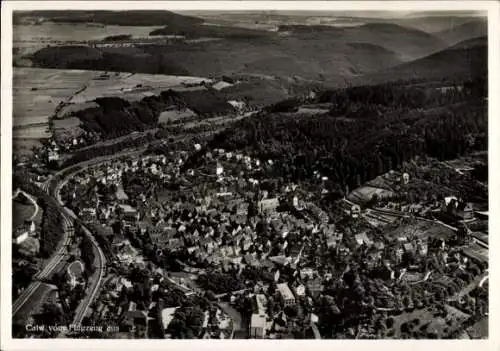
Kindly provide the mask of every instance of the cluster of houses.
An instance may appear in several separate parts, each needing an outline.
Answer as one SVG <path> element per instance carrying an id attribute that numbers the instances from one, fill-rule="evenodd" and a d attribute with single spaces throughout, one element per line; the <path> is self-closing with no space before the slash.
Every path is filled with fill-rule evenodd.
<path id="1" fill-rule="evenodd" d="M 381 268 L 388 280 L 396 280 L 412 274 L 411 269 L 400 269 L 406 257 L 426 258 L 429 254 L 429 242 L 425 236 L 397 235 L 393 237 L 374 236 L 369 229 L 338 230 L 325 212 L 313 203 L 304 200 L 297 186 L 292 184 L 278 186 L 271 190 L 264 190 L 264 180 L 256 178 L 255 173 L 273 165 L 273 160 L 263 161 L 241 154 L 217 149 L 205 154 L 201 166 L 182 174 L 181 169 L 190 154 L 186 152 L 156 156 L 145 156 L 137 160 L 117 161 L 89 171 L 75 179 L 76 185 L 72 197 L 76 197 L 77 187 L 91 184 L 94 179 L 106 189 L 114 188 L 113 200 L 101 200 L 97 190 L 80 212 L 80 217 L 101 223 L 103 230 L 113 237 L 116 256 L 121 264 L 146 266 L 146 258 L 123 235 L 124 228 L 140 238 L 147 235 L 161 256 L 176 252 L 186 259 L 180 264 L 190 273 L 203 273 L 206 267 L 217 268 L 220 272 L 239 275 L 246 267 L 258 268 L 262 281 L 277 284 L 276 293 L 267 294 L 262 291 L 248 293 L 256 299 L 256 308 L 250 317 L 249 335 L 254 338 L 276 337 L 276 333 L 286 331 L 287 317 L 285 313 L 269 316 L 267 306 L 269 298 L 277 300 L 283 308 L 301 305 L 305 301 L 312 306 L 312 297 L 320 295 L 326 282 L 334 278 L 332 272 L 323 269 L 318 253 L 320 248 L 338 257 L 347 257 L 354 252 L 363 251 L 363 264 L 368 269 Z M 130 303 L 116 311 L 109 304 L 97 311 L 103 319 L 108 313 L 136 316 L 140 314 L 147 319 L 152 306 L 144 306 L 138 311 L 137 305 Z M 454 198 L 447 199 L 442 211 L 450 211 L 467 221 L 471 209 Z M 131 283 L 123 278 L 117 278 L 116 284 L 105 293 L 113 299 L 118 299 L 123 288 L 132 289 Z M 433 256 L 436 266 L 445 265 L 451 250 L 445 246 Z M 359 206 L 353 205 L 347 210 L 353 222 L 364 222 Z M 314 337 L 319 338 L 316 315 L 307 315 Z M 162 191 L 162 185 L 174 180 L 182 185 L 175 191 Z M 163 324 L 168 325 L 175 312 L 175 307 L 162 312 Z M 487 246 L 487 237 L 475 232 L 474 244 L 482 247 Z M 122 181 L 125 177 L 136 179 L 143 189 L 139 191 Z M 407 185 L 410 181 L 409 174 L 402 174 L 400 181 Z M 194 144 L 195 153 L 203 150 L 199 144 Z M 291 273 L 295 279 L 279 279 Z M 120 223 L 118 232 L 112 228 L 116 222 Z M 157 283 L 151 289 L 158 289 Z"/>

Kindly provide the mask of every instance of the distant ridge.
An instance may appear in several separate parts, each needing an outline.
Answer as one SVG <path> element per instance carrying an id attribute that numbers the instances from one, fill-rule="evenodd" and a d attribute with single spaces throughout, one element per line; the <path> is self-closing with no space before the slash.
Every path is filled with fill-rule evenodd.
<path id="1" fill-rule="evenodd" d="M 449 49 L 463 49 L 470 48 L 478 46 L 485 46 L 488 44 L 488 40 L 486 36 L 482 36 L 480 37 L 474 38 L 462 41 L 450 47 Z"/>
<path id="2" fill-rule="evenodd" d="M 408 17 L 400 19 L 396 19 L 393 23 L 396 23 L 406 27 L 410 27 L 418 29 L 426 32 L 432 34 L 452 29 L 453 28 L 469 22 L 478 20 L 486 18 L 470 15 L 458 15 L 454 16 L 450 15 L 442 15 L 430 16 L 426 16 Z"/>
<path id="3" fill-rule="evenodd" d="M 455 44 L 468 39 L 486 36 L 488 31 L 487 26 L 487 22 L 483 20 L 474 20 L 476 21 L 471 21 L 441 32 L 435 33 L 437 37 L 441 39 L 451 45 Z"/>
<path id="4" fill-rule="evenodd" d="M 39 18 L 53 22 L 60 23 L 97 23 L 105 25 L 141 26 L 190 25 L 196 25 L 204 22 L 204 20 L 196 17 L 181 15 L 170 11 L 152 10 L 111 11 L 95 10 L 97 11 L 67 11 L 61 10 L 57 11 L 19 11 L 14 13 L 13 20 L 13 24 L 22 24 L 26 20 L 30 18 Z"/>
<path id="5" fill-rule="evenodd" d="M 402 80 L 420 79 L 429 81 L 446 79 L 465 80 L 487 77 L 487 43 L 486 38 L 477 38 L 464 41 L 457 44 L 444 50 L 420 59 L 402 64 L 371 74 L 367 74 L 362 77 L 357 77 L 351 80 L 351 84 L 355 85 L 374 84 Z"/>

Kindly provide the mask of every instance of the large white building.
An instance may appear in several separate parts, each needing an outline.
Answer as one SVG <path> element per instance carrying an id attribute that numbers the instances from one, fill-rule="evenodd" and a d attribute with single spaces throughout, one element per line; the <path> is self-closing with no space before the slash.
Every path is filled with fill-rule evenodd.
<path id="1" fill-rule="evenodd" d="M 284 305 L 287 306 L 294 305 L 295 303 L 295 298 L 292 292 L 289 287 L 287 283 L 280 283 L 282 284 L 277 284 L 277 289 L 281 299 Z"/>
<path id="2" fill-rule="evenodd" d="M 257 306 L 258 314 L 264 315 L 266 313 L 267 299 L 265 295 L 263 294 L 257 294 L 255 295 Z"/>
<path id="3" fill-rule="evenodd" d="M 265 337 L 267 320 L 265 315 L 256 314 L 252 314 L 251 318 L 250 329 L 250 338 L 263 338 Z"/>

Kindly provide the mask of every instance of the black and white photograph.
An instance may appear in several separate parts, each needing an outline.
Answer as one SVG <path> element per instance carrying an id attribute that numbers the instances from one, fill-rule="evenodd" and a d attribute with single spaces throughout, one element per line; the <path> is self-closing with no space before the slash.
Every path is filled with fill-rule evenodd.
<path id="1" fill-rule="evenodd" d="M 27 9 L 11 11 L 12 39 L 11 114 L 2 113 L 2 147 L 9 142 L 10 160 L 2 156 L 2 168 L 10 163 L 8 196 L 2 200 L 2 253 L 8 261 L 9 316 L 12 339 L 235 339 L 244 344 L 246 339 L 276 340 L 295 339 L 357 340 L 486 339 L 496 331 L 489 324 L 489 125 L 488 10 L 383 9 L 365 10 L 312 7 L 308 10 L 266 9 L 160 9 L 94 8 L 90 1 L 87 9 Z M 5 141 L 4 126 L 10 118 L 11 139 Z"/>

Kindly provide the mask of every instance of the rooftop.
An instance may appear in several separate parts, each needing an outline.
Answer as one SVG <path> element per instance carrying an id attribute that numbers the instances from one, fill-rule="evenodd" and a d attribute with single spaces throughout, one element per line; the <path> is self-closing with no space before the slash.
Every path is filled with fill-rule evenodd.
<path id="1" fill-rule="evenodd" d="M 264 315 L 256 314 L 252 314 L 251 319 L 250 327 L 253 328 L 266 328 L 266 316 Z"/>
<path id="2" fill-rule="evenodd" d="M 172 308 L 167 308 L 163 309 L 161 313 L 162 317 L 163 327 L 166 329 L 168 326 L 172 321 L 174 317 L 174 315 L 176 311 L 179 307 L 170 307 Z"/>
<path id="3" fill-rule="evenodd" d="M 287 283 L 279 283 L 281 284 L 277 284 L 277 288 L 280 294 L 284 300 L 287 300 L 294 299 L 294 296 L 289 287 Z"/>

